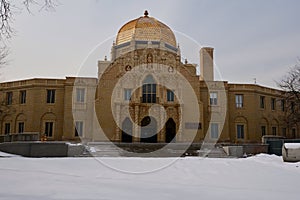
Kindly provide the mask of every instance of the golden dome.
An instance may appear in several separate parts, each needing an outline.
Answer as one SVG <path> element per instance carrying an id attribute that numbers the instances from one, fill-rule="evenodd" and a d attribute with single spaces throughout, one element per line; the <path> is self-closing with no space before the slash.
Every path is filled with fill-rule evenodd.
<path id="1" fill-rule="evenodd" d="M 130 21 L 121 27 L 118 33 L 116 40 L 116 45 L 119 45 L 124 43 L 129 42 L 132 40 L 139 41 L 162 41 L 174 47 L 176 47 L 176 41 L 175 36 L 173 32 L 168 26 L 154 18 L 148 16 L 148 12 L 146 11 L 145 10 L 144 16 L 138 18 L 131 21 Z"/>

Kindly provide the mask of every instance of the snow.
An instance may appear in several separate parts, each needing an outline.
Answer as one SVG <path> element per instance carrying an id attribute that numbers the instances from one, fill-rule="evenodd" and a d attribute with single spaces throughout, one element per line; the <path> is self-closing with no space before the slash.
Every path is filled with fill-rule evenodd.
<path id="1" fill-rule="evenodd" d="M 280 156 L 260 154 L 252 157 L 237 159 L 226 159 L 191 157 L 179 158 L 65 158 L 40 158 L 6 157 L 0 158 L 0 200 L 8 199 L 13 200 L 19 199 L 26 200 L 33 200 L 42 199 L 49 200 L 62 199 L 66 200 L 71 199 L 129 199 L 133 200 L 140 199 L 196 199 L 215 200 L 224 199 L 237 200 L 270 199 L 274 200 L 291 199 L 299 199 L 300 163 L 284 163 Z M 141 169 L 147 169 L 143 173 Z M 140 170 L 138 174 L 133 172 Z"/>
<path id="2" fill-rule="evenodd" d="M 300 143 L 284 143 L 284 147 L 288 149 L 300 149 Z"/>

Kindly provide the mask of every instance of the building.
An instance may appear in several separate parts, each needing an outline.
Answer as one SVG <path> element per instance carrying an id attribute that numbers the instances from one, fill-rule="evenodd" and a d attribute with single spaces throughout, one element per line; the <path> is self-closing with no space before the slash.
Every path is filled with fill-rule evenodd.
<path id="1" fill-rule="evenodd" d="M 63 79 L 34 79 L 0 83 L 1 110 L 0 119 L 0 131 L 2 135 L 32 132 L 36 132 L 46 136 L 48 140 L 65 141 L 102 141 L 146 143 L 194 142 L 209 141 L 229 143 L 260 143 L 262 135 L 273 135 L 291 138 L 299 137 L 299 127 L 286 127 L 283 121 L 286 110 L 285 102 L 282 98 L 282 91 L 265 87 L 255 84 L 234 84 L 223 81 L 214 81 L 214 74 L 213 47 L 203 47 L 200 51 L 200 76 L 196 72 L 196 65 L 181 60 L 181 53 L 173 32 L 167 25 L 148 15 L 147 10 L 144 15 L 127 23 L 121 27 L 111 50 L 111 59 L 98 61 L 98 78 L 70 77 Z"/>

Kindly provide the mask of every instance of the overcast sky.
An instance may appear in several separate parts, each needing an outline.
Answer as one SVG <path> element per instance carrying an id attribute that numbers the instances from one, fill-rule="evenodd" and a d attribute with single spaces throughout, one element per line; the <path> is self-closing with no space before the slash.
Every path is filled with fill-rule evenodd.
<path id="1" fill-rule="evenodd" d="M 85 68 L 83 75 L 96 77 L 97 69 L 97 60 L 104 59 L 105 54 L 110 58 L 110 47 L 120 27 L 130 20 L 142 16 L 145 9 L 149 10 L 149 15 L 161 21 L 167 25 L 174 31 L 181 49 L 183 59 L 187 58 L 189 62 L 199 64 L 199 50 L 201 46 L 210 46 L 215 48 L 215 64 L 221 76 L 216 76 L 220 79 L 226 80 L 232 83 L 254 83 L 254 77 L 259 84 L 271 87 L 276 87 L 275 80 L 279 80 L 288 70 L 290 66 L 295 65 L 300 54 L 300 0 L 253 0 L 249 1 L 243 0 L 181 0 L 151 0 L 147 1 L 133 0 L 121 0 L 117 1 L 103 0 L 60 0 L 60 4 L 54 12 L 39 12 L 37 6 L 32 8 L 33 15 L 24 10 L 15 14 L 14 29 L 18 32 L 9 44 L 11 53 L 9 65 L 2 69 L 0 80 L 4 81 L 43 77 L 63 78 L 67 76 L 76 76 L 79 70 Z"/>

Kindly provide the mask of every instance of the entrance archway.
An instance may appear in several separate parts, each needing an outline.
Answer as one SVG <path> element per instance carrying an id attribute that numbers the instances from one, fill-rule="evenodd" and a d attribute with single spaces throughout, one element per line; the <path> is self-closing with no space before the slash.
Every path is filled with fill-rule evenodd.
<path id="1" fill-rule="evenodd" d="M 127 118 L 123 121 L 122 126 L 122 136 L 121 141 L 125 143 L 132 143 L 132 123 L 129 118 Z"/>
<path id="2" fill-rule="evenodd" d="M 167 143 L 176 142 L 176 124 L 172 118 L 169 118 L 167 122 L 166 121 L 166 126 L 165 141 Z"/>
<path id="3" fill-rule="evenodd" d="M 152 117 L 147 116 L 146 118 L 145 116 L 141 122 L 141 135 L 140 142 L 143 143 L 157 143 L 157 124 L 156 120 Z"/>

